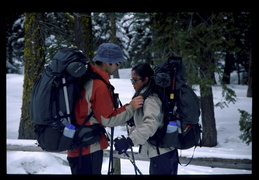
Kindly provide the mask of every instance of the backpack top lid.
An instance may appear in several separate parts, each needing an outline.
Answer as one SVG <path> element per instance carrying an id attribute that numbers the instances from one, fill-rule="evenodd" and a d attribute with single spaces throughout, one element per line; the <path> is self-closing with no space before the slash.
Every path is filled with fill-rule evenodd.
<path id="1" fill-rule="evenodd" d="M 160 62 L 154 69 L 154 78 L 155 82 L 158 87 L 163 88 L 171 89 L 171 79 L 175 78 L 175 90 L 179 90 L 184 83 L 185 85 L 185 72 L 184 68 L 182 64 L 182 57 L 170 56 L 167 61 Z"/>
<path id="2" fill-rule="evenodd" d="M 84 55 L 79 49 L 73 48 L 64 48 L 60 50 L 54 55 L 53 59 L 49 65 L 49 68 L 51 68 L 53 72 L 58 73 L 62 73 L 67 67 L 71 62 L 80 62 L 86 65 L 87 59 Z"/>

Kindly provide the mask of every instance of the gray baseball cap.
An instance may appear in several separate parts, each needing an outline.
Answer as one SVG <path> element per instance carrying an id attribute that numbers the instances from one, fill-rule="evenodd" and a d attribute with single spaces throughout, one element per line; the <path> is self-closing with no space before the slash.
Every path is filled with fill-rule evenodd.
<path id="1" fill-rule="evenodd" d="M 99 61 L 109 63 L 115 63 L 127 61 L 123 56 L 122 53 L 121 49 L 118 45 L 111 43 L 104 43 L 100 45 L 97 51 L 97 55 L 93 58 L 94 63 L 95 61 Z"/>

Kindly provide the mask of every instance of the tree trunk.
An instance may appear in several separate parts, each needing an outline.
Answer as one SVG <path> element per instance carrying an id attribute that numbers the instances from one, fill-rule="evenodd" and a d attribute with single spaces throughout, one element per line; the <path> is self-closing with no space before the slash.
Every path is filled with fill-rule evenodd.
<path id="1" fill-rule="evenodd" d="M 94 56 L 93 44 L 92 25 L 91 17 L 91 13 L 84 13 L 86 14 L 77 13 L 75 17 L 75 41 L 77 48 L 78 48 L 83 51 L 84 55 L 89 59 L 87 60 L 91 62 Z"/>
<path id="2" fill-rule="evenodd" d="M 230 84 L 230 76 L 232 68 L 232 66 L 234 62 L 234 58 L 233 54 L 231 54 L 227 52 L 225 59 L 225 64 L 223 77 L 222 79 L 223 83 L 228 84 Z"/>
<path id="3" fill-rule="evenodd" d="M 214 77 L 215 67 L 215 62 L 213 57 L 213 51 L 212 50 L 207 48 L 208 47 L 210 43 L 209 39 L 205 39 L 202 37 L 206 36 L 206 30 L 204 29 L 211 29 L 213 25 L 212 20 L 209 19 L 213 16 L 213 13 L 208 13 L 204 12 L 206 13 L 199 13 L 202 18 L 208 20 L 205 22 L 200 21 L 204 24 L 204 28 L 200 30 L 199 34 L 201 38 L 200 43 L 200 59 L 201 61 L 199 62 L 200 66 L 200 74 L 201 82 L 199 83 L 200 87 L 201 105 L 202 128 L 202 146 L 211 147 L 213 147 L 217 145 L 217 137 L 216 122 L 214 113 L 214 109 L 213 94 L 212 87 L 215 83 Z"/>
<path id="4" fill-rule="evenodd" d="M 212 85 L 208 83 L 206 84 L 200 84 L 201 105 L 201 113 L 203 130 L 202 135 L 202 146 L 211 147 L 213 147 L 217 145 L 217 134 L 215 118 L 214 111 L 213 94 L 212 89 Z M 203 81 L 202 79 L 210 79 L 211 82 L 213 82 L 212 75 L 215 72 L 210 69 L 209 70 L 209 65 L 212 61 L 211 60 L 210 53 L 208 53 L 206 57 L 208 58 L 207 61 L 203 58 L 204 63 L 200 65 L 201 74 L 203 74 L 202 78 L 201 81 Z"/>
<path id="5" fill-rule="evenodd" d="M 202 134 L 202 146 L 211 147 L 213 147 L 217 145 L 217 135 L 215 119 L 214 112 L 213 96 L 211 87 L 207 87 L 207 88 L 200 87 L 201 99 L 201 110 L 203 131 Z M 203 95 L 203 94 L 207 94 L 208 95 Z"/>
<path id="6" fill-rule="evenodd" d="M 24 79 L 23 90 L 22 105 L 21 112 L 22 110 L 19 129 L 19 134 L 18 139 L 35 139 L 34 127 L 34 123 L 30 118 L 30 101 L 31 91 L 35 81 L 43 70 L 45 61 L 44 51 L 45 52 L 43 33 L 42 31 L 41 22 L 43 22 L 43 13 L 26 13 L 25 20 L 25 37 L 24 60 Z"/>
<path id="7" fill-rule="evenodd" d="M 110 16 L 110 30 L 111 28 L 110 35 L 111 35 L 110 40 L 111 43 L 117 44 L 116 29 L 116 20 L 115 13 L 111 13 Z M 113 78 L 120 78 L 119 76 L 119 72 L 120 71 L 116 70 L 113 75 Z"/>
<path id="8" fill-rule="evenodd" d="M 247 97 L 252 97 L 253 96 L 252 81 L 252 48 L 250 51 L 249 69 L 248 70 L 248 84 Z"/>

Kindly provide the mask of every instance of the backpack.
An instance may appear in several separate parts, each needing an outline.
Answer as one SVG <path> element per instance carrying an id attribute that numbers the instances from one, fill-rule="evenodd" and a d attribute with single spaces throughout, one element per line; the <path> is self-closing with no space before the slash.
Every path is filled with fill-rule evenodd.
<path id="1" fill-rule="evenodd" d="M 184 77 L 184 69 L 181 57 L 169 57 L 167 61 L 164 61 L 158 64 L 154 69 L 154 74 L 153 79 L 151 79 L 149 87 L 143 94 L 144 100 L 148 96 L 151 91 L 150 89 L 155 88 L 157 93 L 159 97 L 162 102 L 162 108 L 164 115 L 163 126 L 157 130 L 155 134 L 147 140 L 151 143 L 151 144 L 161 148 L 167 148 L 172 147 L 183 150 L 199 145 L 201 141 L 201 127 L 199 123 L 200 109 L 200 104 L 198 98 L 194 92 L 186 83 Z M 167 127 L 170 121 L 175 121 L 178 125 L 178 130 L 172 133 L 166 133 Z M 157 148 L 158 152 L 159 155 L 159 149 Z"/>
<path id="2" fill-rule="evenodd" d="M 54 55 L 53 59 L 45 68 L 41 75 L 37 79 L 33 85 L 30 106 L 30 116 L 34 123 L 34 129 L 39 146 L 44 150 L 54 152 L 58 152 L 68 150 L 72 150 L 76 147 L 81 146 L 87 146 L 99 140 L 102 133 L 105 133 L 105 128 L 99 125 L 89 126 L 84 126 L 94 113 L 92 113 L 88 116 L 82 125 L 75 125 L 75 115 L 74 110 L 77 99 L 81 98 L 81 91 L 85 83 L 90 79 L 98 78 L 103 79 L 91 71 L 91 67 L 86 58 L 80 50 L 73 48 L 65 48 L 60 50 Z M 63 135 L 63 131 L 68 124 L 74 125 L 75 129 L 75 134 L 73 138 L 70 138 Z"/>

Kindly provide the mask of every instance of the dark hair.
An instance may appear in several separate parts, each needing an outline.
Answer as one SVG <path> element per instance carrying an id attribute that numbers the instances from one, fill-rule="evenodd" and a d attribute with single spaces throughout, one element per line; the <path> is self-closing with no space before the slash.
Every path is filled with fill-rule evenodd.
<path id="1" fill-rule="evenodd" d="M 150 81 L 151 78 L 154 74 L 154 72 L 150 65 L 147 63 L 141 63 L 133 67 L 131 71 L 135 71 L 135 73 L 141 77 L 142 81 L 147 77 L 148 77 Z"/>
<path id="2" fill-rule="evenodd" d="M 133 67 L 131 71 L 135 71 L 136 74 L 140 76 L 142 81 L 147 77 L 149 78 L 148 82 L 143 86 L 139 92 L 135 92 L 138 93 L 134 95 L 134 97 L 137 96 L 137 95 L 144 87 L 149 86 L 149 90 L 146 94 L 146 98 L 149 94 L 157 93 L 157 88 L 154 82 L 154 77 L 153 79 L 154 73 L 154 72 L 150 65 L 147 63 L 141 63 Z"/>
<path id="3" fill-rule="evenodd" d="M 93 62 L 97 65 L 102 65 L 103 62 L 99 61 L 98 61 Z"/>

